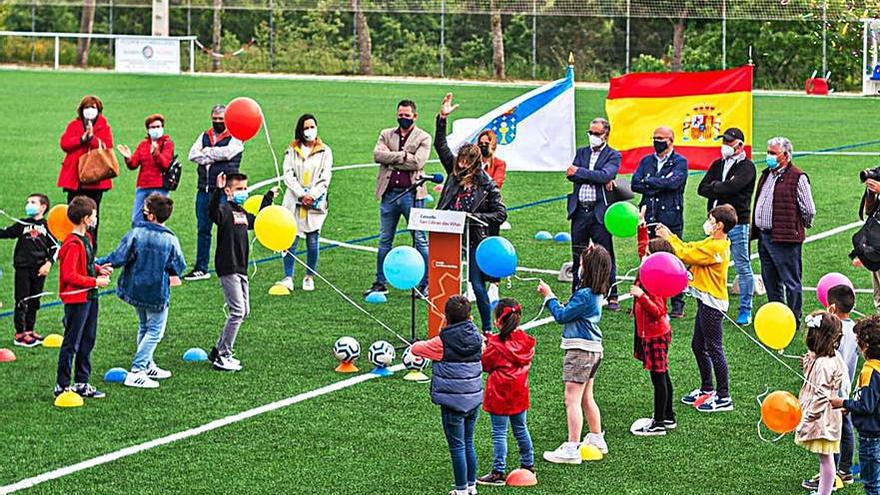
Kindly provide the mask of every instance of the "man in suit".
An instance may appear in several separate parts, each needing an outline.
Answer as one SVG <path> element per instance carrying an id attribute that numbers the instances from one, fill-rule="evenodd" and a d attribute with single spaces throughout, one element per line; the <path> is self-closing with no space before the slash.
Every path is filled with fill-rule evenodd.
<path id="1" fill-rule="evenodd" d="M 729 128 L 722 135 L 721 157 L 712 163 L 698 187 L 698 194 L 708 199 L 707 206 L 709 212 L 717 206 L 728 204 L 734 207 L 737 213 L 738 223 L 728 234 L 731 244 L 731 257 L 735 264 L 740 294 L 740 304 L 737 323 L 741 325 L 751 324 L 751 315 L 754 286 L 754 278 L 750 262 L 750 235 L 751 205 L 756 179 L 756 166 L 746 156 L 743 132 L 737 128 Z"/>
<path id="2" fill-rule="evenodd" d="M 604 217 L 608 204 L 606 188 L 616 177 L 621 161 L 620 153 L 606 145 L 611 130 L 609 121 L 602 118 L 595 118 L 591 123 L 589 131 L 589 146 L 578 149 L 572 164 L 566 171 L 567 179 L 573 183 L 573 192 L 568 197 L 568 219 L 571 221 L 573 291 L 577 289 L 579 278 L 580 257 L 583 250 L 592 242 L 604 246 L 611 256 L 612 261 L 611 284 L 616 283 L 616 265 L 612 237 L 604 225 Z M 606 309 L 613 311 L 619 310 L 617 290 L 616 285 L 612 285 Z"/>
<path id="3" fill-rule="evenodd" d="M 674 133 L 671 128 L 663 126 L 653 130 L 653 144 L 654 152 L 642 158 L 632 178 L 632 191 L 643 194 L 639 206 L 646 209 L 645 219 L 648 224 L 662 224 L 679 237 L 682 237 L 684 218 L 683 214 L 684 194 L 688 172 L 688 163 L 685 157 L 676 153 L 673 147 Z M 673 318 L 680 318 L 684 316 L 684 298 L 681 294 L 672 298 L 672 306 L 669 316 Z"/>
<path id="4" fill-rule="evenodd" d="M 415 199 L 406 191 L 421 178 L 423 169 L 430 152 L 431 136 L 425 131 L 416 126 L 417 115 L 415 102 L 408 100 L 401 100 L 397 107 L 397 118 L 398 126 L 383 130 L 380 134 L 374 149 L 374 160 L 380 165 L 377 177 L 376 198 L 381 201 L 380 210 L 380 232 L 377 262 L 376 279 L 365 295 L 375 292 L 384 294 L 388 293 L 383 267 L 384 261 L 393 244 L 396 229 L 401 215 L 408 221 L 411 207 L 423 208 L 427 192 L 424 185 L 417 187 Z M 428 245 L 425 233 L 421 231 L 411 231 L 415 246 L 422 256 L 427 267 L 428 259 Z M 424 295 L 427 287 L 427 269 L 418 289 Z"/>

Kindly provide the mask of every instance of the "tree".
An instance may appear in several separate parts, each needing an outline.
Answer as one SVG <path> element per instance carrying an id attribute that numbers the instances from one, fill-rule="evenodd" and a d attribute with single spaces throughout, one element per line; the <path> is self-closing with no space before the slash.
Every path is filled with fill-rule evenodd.
<path id="1" fill-rule="evenodd" d="M 505 79 L 505 69 L 504 46 L 502 23 L 502 16 L 496 5 L 496 0 L 490 0 L 490 9 L 491 11 L 490 20 L 492 36 L 493 60 L 493 75 L 495 79 Z"/>
<path id="2" fill-rule="evenodd" d="M 688 12 L 688 6 L 686 3 L 682 8 L 678 17 L 673 24 L 673 35 L 672 50 L 671 69 L 674 73 L 682 70 L 682 55 L 684 47 L 685 37 L 685 31 L 687 26 Z"/>
<path id="3" fill-rule="evenodd" d="M 80 25 L 80 33 L 89 34 L 93 32 L 95 12 L 95 0 L 84 0 L 81 16 Z M 77 61 L 78 65 L 85 66 L 88 62 L 88 54 L 91 42 L 91 38 L 80 38 L 77 43 Z"/>
<path id="4" fill-rule="evenodd" d="M 217 54 L 222 53 L 221 49 L 222 27 L 221 19 L 222 5 L 222 0 L 213 0 L 213 34 L 212 39 L 213 51 Z M 220 71 L 221 61 L 219 56 L 212 56 L 212 71 Z"/>
<path id="5" fill-rule="evenodd" d="M 363 75 L 372 75 L 372 45 L 369 27 L 364 12 L 361 10 L 359 0 L 351 0 L 351 6 L 355 16 L 355 25 L 357 34 L 357 38 L 359 57 L 359 73 Z"/>

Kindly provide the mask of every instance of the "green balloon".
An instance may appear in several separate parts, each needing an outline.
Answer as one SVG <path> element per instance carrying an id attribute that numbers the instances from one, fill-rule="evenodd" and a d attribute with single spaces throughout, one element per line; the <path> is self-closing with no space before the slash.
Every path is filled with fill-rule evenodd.
<path id="1" fill-rule="evenodd" d="M 639 220 L 639 213 L 637 207 L 630 202 L 622 201 L 610 206 L 606 211 L 604 219 L 604 223 L 607 229 L 613 236 L 620 237 L 632 237 L 637 235 Z"/>

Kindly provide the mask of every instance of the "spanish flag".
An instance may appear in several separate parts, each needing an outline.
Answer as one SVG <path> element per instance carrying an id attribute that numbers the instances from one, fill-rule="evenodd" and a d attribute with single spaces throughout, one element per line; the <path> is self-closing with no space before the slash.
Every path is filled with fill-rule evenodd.
<path id="1" fill-rule="evenodd" d="M 668 73 L 633 73 L 611 79 L 610 87 L 606 102 L 606 113 L 612 127 L 609 145 L 622 153 L 621 173 L 632 173 L 641 158 L 653 152 L 653 130 L 663 125 L 672 128 L 675 134 L 674 149 L 687 158 L 691 169 L 706 170 L 712 162 L 720 157 L 721 135 L 726 128 L 735 127 L 744 132 L 747 156 L 751 156 L 752 134 L 752 99 L 753 67 L 750 65 L 734 69 L 718 71 Z"/>

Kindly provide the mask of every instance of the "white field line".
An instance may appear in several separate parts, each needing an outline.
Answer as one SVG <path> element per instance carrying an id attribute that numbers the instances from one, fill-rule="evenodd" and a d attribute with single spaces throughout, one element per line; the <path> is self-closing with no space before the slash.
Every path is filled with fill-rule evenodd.
<path id="1" fill-rule="evenodd" d="M 830 237 L 840 233 L 848 231 L 861 226 L 865 222 L 861 221 L 858 221 L 847 224 L 813 235 L 806 237 L 804 242 L 805 244 Z M 756 252 L 750 256 L 750 260 L 758 259 L 760 254 Z"/>
<path id="2" fill-rule="evenodd" d="M 373 162 L 369 163 L 365 163 L 344 165 L 332 168 L 333 172 L 336 172 L 346 170 L 377 167 L 378 163 Z M 251 192 L 269 185 L 275 184 L 279 181 L 277 177 L 272 177 L 249 186 L 248 191 Z M 426 163 L 439 163 L 439 159 L 426 160 Z"/>

